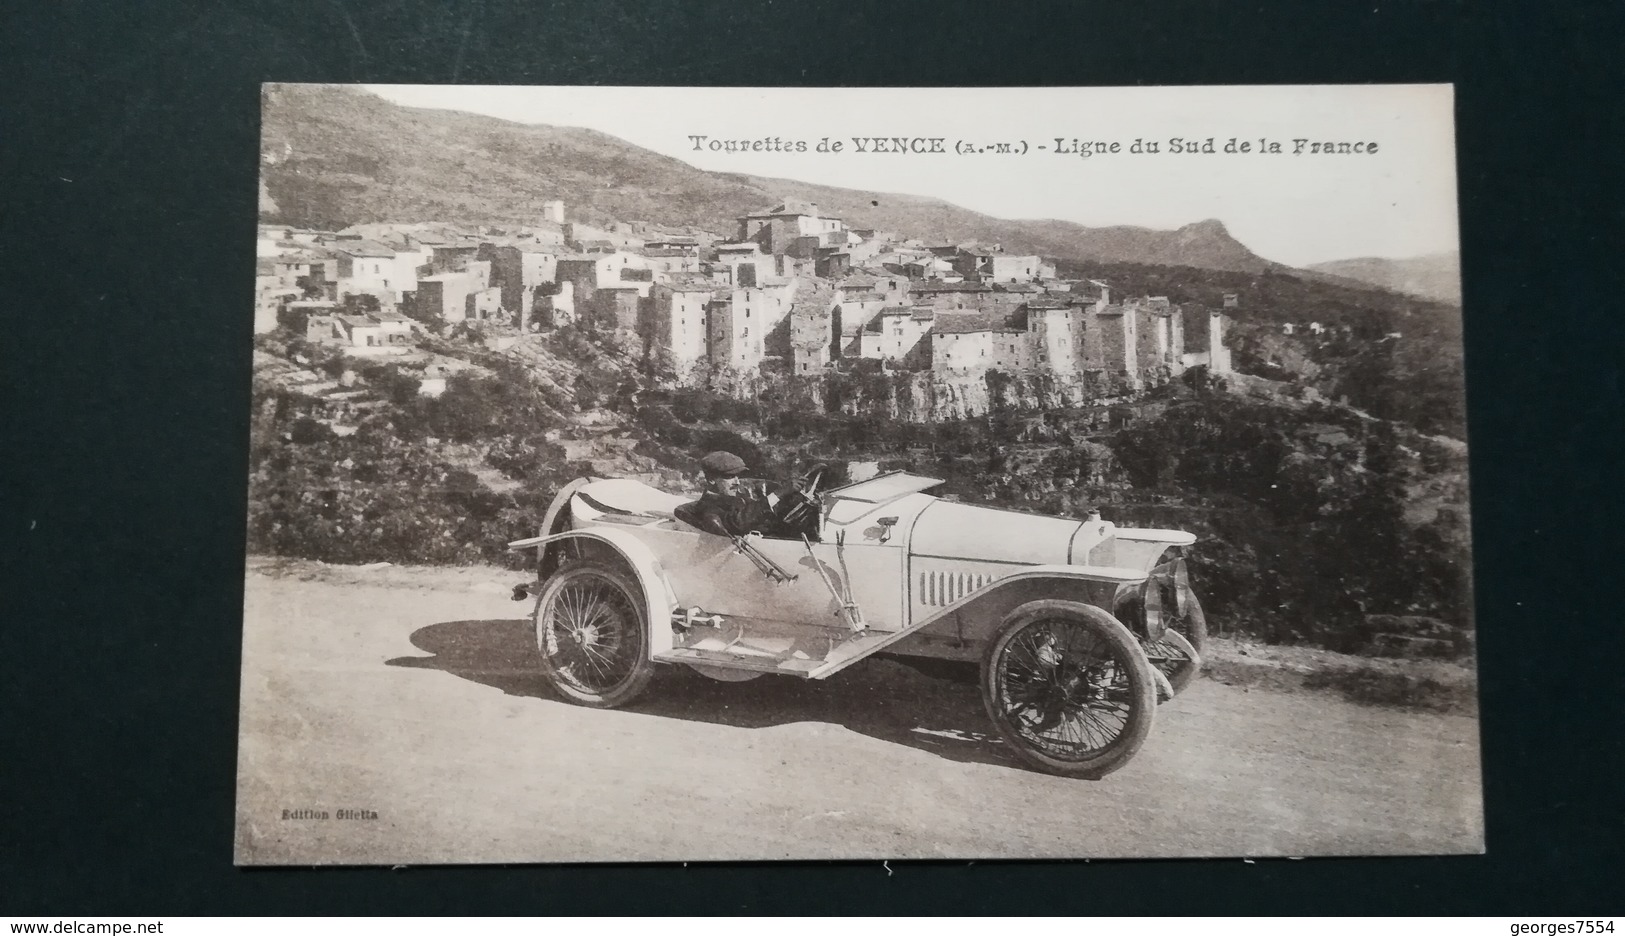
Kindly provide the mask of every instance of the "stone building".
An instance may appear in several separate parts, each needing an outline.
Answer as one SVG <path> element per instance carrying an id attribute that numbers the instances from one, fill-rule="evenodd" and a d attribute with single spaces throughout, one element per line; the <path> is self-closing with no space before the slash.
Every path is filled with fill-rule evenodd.
<path id="1" fill-rule="evenodd" d="M 420 277 L 417 283 L 414 302 L 418 318 L 449 323 L 461 322 L 467 318 L 469 297 L 479 289 L 476 279 L 465 272 L 446 272 Z"/>
<path id="2" fill-rule="evenodd" d="M 897 306 L 883 309 L 878 315 L 868 322 L 860 338 L 859 355 L 865 358 L 886 360 L 907 369 L 923 369 L 932 363 L 930 336 L 935 318 L 935 311 L 930 306 L 908 307 Z"/>
<path id="3" fill-rule="evenodd" d="M 657 283 L 652 290 L 650 310 L 642 329 L 645 340 L 645 353 L 658 358 L 669 367 L 680 383 L 694 383 L 697 375 L 709 361 L 709 349 L 707 335 L 707 308 L 716 287 L 698 283 Z"/>
<path id="4" fill-rule="evenodd" d="M 837 326 L 839 319 L 836 311 L 835 290 L 824 280 L 808 278 L 798 281 L 788 316 L 789 363 L 792 375 L 806 376 L 820 373 L 827 367 L 836 351 Z"/>
<path id="5" fill-rule="evenodd" d="M 1085 320 L 1084 355 L 1085 369 L 1102 373 L 1109 386 L 1129 390 L 1140 389 L 1138 345 L 1139 307 L 1129 303 L 1100 304 Z"/>
<path id="6" fill-rule="evenodd" d="M 940 380 L 980 375 L 993 368 L 1011 374 L 1031 370 L 1035 357 L 1033 343 L 1026 329 L 1002 312 L 951 312 L 935 311 L 931 331 L 932 373 Z"/>
<path id="7" fill-rule="evenodd" d="M 841 219 L 820 213 L 816 204 L 788 198 L 775 207 L 739 218 L 737 239 L 741 242 L 756 242 L 766 254 L 779 255 L 794 253 L 807 258 L 815 256 L 818 247 L 846 246 L 845 226 Z"/>
<path id="8" fill-rule="evenodd" d="M 499 288 L 501 308 L 516 315 L 525 314 L 532 307 L 536 290 L 544 284 L 554 282 L 557 275 L 557 266 L 560 254 L 556 248 L 527 241 L 522 241 L 509 244 L 482 243 L 475 258 L 489 264 L 491 286 Z"/>
<path id="9" fill-rule="evenodd" d="M 1028 331 L 1032 337 L 1035 366 L 1061 376 L 1072 376 L 1082 369 L 1086 311 L 1068 304 L 1048 299 L 1035 299 L 1025 304 Z"/>

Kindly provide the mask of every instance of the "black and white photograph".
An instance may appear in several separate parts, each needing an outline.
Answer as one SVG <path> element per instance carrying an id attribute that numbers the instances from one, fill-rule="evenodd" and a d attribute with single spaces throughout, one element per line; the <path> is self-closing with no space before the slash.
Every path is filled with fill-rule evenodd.
<path id="1" fill-rule="evenodd" d="M 235 837 L 237 865 L 385 865 L 769 860 L 1288 857 L 1479 854 L 1484 851 L 1452 86 L 1446 84 L 1067 88 L 809 88 L 282 84 L 263 85 L 254 286 L 252 398 Z"/>

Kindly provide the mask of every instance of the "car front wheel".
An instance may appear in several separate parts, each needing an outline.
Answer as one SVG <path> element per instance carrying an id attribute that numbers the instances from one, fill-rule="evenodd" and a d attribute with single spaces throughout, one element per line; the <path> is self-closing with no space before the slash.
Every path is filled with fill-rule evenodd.
<path id="1" fill-rule="evenodd" d="M 535 616 L 535 631 L 543 675 L 556 692 L 568 700 L 590 707 L 613 708 L 630 703 L 646 688 L 654 670 L 649 655 L 649 633 L 640 590 L 628 576 L 613 566 L 595 562 L 581 562 L 564 566 L 549 579 L 539 596 Z"/>
<path id="2" fill-rule="evenodd" d="M 1157 702 L 1155 678 L 1142 648 L 1126 627 L 1100 609 L 1082 603 L 1058 600 L 1039 600 L 1015 608 L 1001 624 L 983 659 L 981 682 L 983 701 L 997 730 L 1021 761 L 1042 771 L 1070 777 L 1096 779 L 1122 767 L 1141 747 L 1151 728 Z"/>

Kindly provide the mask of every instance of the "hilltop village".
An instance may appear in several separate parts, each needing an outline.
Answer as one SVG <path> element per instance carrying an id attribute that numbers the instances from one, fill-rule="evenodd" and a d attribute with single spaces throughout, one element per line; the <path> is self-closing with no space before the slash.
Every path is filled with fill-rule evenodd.
<path id="1" fill-rule="evenodd" d="M 597 227 L 569 219 L 564 202 L 546 202 L 542 217 L 520 230 L 463 229 L 443 224 L 364 224 L 329 232 L 263 223 L 259 229 L 255 332 L 285 329 L 356 356 L 407 355 L 423 333 L 476 335 L 498 349 L 526 336 L 572 325 L 615 336 L 672 385 L 727 390 L 770 375 L 812 377 L 862 363 L 947 384 L 982 382 L 995 370 L 1010 375 L 1046 375 L 1100 397 L 1137 393 L 1199 367 L 1226 374 L 1231 366 L 1224 340 L 1225 309 L 1182 306 L 1160 296 L 1114 297 L 1108 284 L 1093 279 L 1062 279 L 1051 262 L 982 243 L 930 244 L 892 232 L 851 228 L 809 203 L 789 200 L 740 218 L 731 237 L 632 221 Z"/>
<path id="2" fill-rule="evenodd" d="M 720 448 L 740 454 L 763 477 L 787 477 L 818 461 L 851 475 L 906 467 L 942 479 L 944 498 L 1078 518 L 1104 506 L 1121 525 L 1188 529 L 1197 534 L 1214 615 L 1260 638 L 1358 651 L 1385 634 L 1442 652 L 1463 646 L 1467 537 L 1464 443 L 1340 398 L 1342 387 L 1367 388 L 1378 406 L 1405 406 L 1448 430 L 1460 384 L 1393 374 L 1409 346 L 1388 329 L 1423 324 L 1373 294 L 1298 304 L 1267 276 L 1185 291 L 1174 275 L 1137 289 L 1217 296 L 1212 305 L 1116 291 L 1098 279 L 1064 276 L 1046 259 L 975 243 L 933 244 L 899 233 L 849 228 L 814 205 L 785 201 L 745 215 L 727 235 L 647 224 L 574 221 L 559 201 L 524 229 L 462 229 L 446 224 L 366 224 L 325 232 L 272 224 L 261 226 L 249 532 L 252 551 L 346 563 L 516 563 L 503 544 L 532 534 L 557 489 L 581 476 L 639 479 L 665 492 L 693 492 L 699 455 Z M 1124 283 L 1135 271 L 1099 265 Z"/>

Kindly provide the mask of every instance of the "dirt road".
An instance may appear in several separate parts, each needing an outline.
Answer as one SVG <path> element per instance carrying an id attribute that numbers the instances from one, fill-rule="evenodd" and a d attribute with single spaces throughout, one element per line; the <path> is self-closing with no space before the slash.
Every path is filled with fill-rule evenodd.
<path id="1" fill-rule="evenodd" d="M 1205 679 L 1159 710 L 1151 738 L 1129 766 L 1099 782 L 1064 780 L 1016 767 L 992 738 L 974 686 L 927 678 L 896 662 L 872 659 L 818 684 L 772 676 L 741 684 L 718 684 L 686 670 L 663 668 L 649 694 L 629 711 L 594 711 L 554 701 L 536 677 L 525 606 L 507 600 L 508 587 L 522 577 L 490 570 L 323 570 L 320 575 L 275 573 L 262 563 L 247 576 L 237 844 L 238 862 L 285 864 L 767 859 L 1345 855 L 1477 852 L 1483 847 L 1476 719 L 1358 706 L 1320 692 L 1246 691 Z"/>

